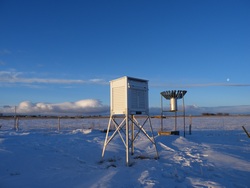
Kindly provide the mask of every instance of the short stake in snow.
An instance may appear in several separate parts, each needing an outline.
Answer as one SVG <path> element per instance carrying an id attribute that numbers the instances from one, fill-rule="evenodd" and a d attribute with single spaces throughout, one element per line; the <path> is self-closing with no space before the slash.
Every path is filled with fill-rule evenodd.
<path id="1" fill-rule="evenodd" d="M 249 138 L 250 138 L 250 134 L 248 132 L 245 128 L 246 127 L 242 126 L 243 129 Z"/>

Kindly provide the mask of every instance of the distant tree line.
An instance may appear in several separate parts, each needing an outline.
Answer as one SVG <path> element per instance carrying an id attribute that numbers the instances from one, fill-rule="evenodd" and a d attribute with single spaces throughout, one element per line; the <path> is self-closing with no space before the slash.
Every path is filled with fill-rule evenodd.
<path id="1" fill-rule="evenodd" d="M 80 115 L 71 115 L 73 116 L 65 115 L 61 116 L 63 115 L 20 115 L 22 114 L 15 115 L 11 114 L 13 115 L 4 115 L 1 113 L 0 112 L 0 117 L 5 118 L 32 118 L 59 118 L 71 119 L 78 118 L 106 118 L 106 116 L 98 115 L 84 115 L 86 116 Z"/>
<path id="2" fill-rule="evenodd" d="M 229 116 L 229 113 L 202 113 L 202 116 Z"/>

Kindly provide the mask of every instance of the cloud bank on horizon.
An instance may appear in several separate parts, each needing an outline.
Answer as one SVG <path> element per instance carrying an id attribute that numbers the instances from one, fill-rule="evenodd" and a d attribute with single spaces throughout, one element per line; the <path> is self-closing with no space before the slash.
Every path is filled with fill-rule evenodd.
<path id="1" fill-rule="evenodd" d="M 107 113 L 109 109 L 109 107 L 102 104 L 102 102 L 98 100 L 92 99 L 83 99 L 85 100 L 81 100 L 74 102 L 54 103 L 47 103 L 41 102 L 37 103 L 33 103 L 29 101 L 25 101 L 21 102 L 18 106 L 15 107 L 11 106 L 4 106 L 2 109 L 2 113 L 15 113 L 16 109 L 16 113 L 25 114 L 52 114 L 50 115 L 57 114 L 76 114 L 81 115 L 88 114 L 96 114 Z"/>

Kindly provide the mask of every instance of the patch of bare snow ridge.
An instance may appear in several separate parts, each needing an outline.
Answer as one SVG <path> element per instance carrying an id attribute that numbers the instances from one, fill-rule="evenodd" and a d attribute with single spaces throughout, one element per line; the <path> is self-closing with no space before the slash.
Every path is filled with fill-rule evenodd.
<path id="1" fill-rule="evenodd" d="M 71 132 L 74 134 L 79 133 L 88 134 L 92 132 L 92 129 L 76 129 Z"/>

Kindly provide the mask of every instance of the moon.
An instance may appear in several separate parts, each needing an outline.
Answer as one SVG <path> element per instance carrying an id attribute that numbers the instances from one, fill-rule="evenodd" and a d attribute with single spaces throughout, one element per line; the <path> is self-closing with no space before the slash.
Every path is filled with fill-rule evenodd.
<path id="1" fill-rule="evenodd" d="M 225 80 L 228 82 L 231 80 L 228 78 Z"/>

